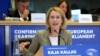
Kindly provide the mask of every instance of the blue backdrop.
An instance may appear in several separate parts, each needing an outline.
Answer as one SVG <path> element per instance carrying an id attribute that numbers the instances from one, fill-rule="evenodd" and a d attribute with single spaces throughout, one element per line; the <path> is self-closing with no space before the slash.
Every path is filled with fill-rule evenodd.
<path id="1" fill-rule="evenodd" d="M 5 26 L 4 25 L 0 25 L 0 56 L 5 56 Z"/>
<path id="2" fill-rule="evenodd" d="M 72 42 L 73 40 L 72 44 L 75 45 L 83 45 L 86 44 L 84 45 L 91 44 L 99 44 L 100 42 L 100 37 L 99 39 L 100 35 L 100 25 L 70 25 L 72 26 L 69 25 L 65 28 L 68 30 L 71 32 L 72 32 Z M 35 33 L 36 35 L 37 30 L 42 30 L 46 29 L 46 26 L 44 25 L 26 25 L 28 26 L 23 25 L 19 26 L 21 25 L 17 26 L 19 25 L 15 26 L 11 26 L 10 29 L 11 31 L 10 32 L 11 40 L 15 40 L 13 39 L 17 37 L 18 38 L 25 38 L 30 37 L 30 38 L 34 37 Z"/>
<path id="3" fill-rule="evenodd" d="M 72 32 L 73 44 L 73 45 L 77 44 L 79 45 L 83 45 L 86 44 L 84 45 L 95 44 L 100 44 L 99 41 L 100 43 L 100 25 L 71 25 L 73 26 L 68 25 L 67 29 Z"/>
<path id="4" fill-rule="evenodd" d="M 96 44 L 99 45 L 100 43 L 100 25 L 68 25 L 66 29 L 70 31 L 71 33 L 72 31 L 72 42 L 73 40 L 72 44 L 75 45 L 92 45 Z M 30 37 L 30 38 L 34 37 L 35 33 L 36 35 L 37 30 L 42 30 L 46 29 L 46 26 L 44 25 L 14 25 L 10 26 L 10 30 L 9 28 L 10 32 L 9 31 L 11 41 L 12 41 L 16 38 L 26 38 Z M 0 43 L 1 41 L 0 45 L 0 49 L 1 51 L 0 52 L 3 54 L 0 54 L 0 55 L 4 56 L 5 51 L 4 47 L 5 48 L 4 44 L 5 46 L 5 40 L 4 42 L 5 38 L 5 26 L 2 26 L 1 24 L 0 28 L 0 32 L 1 30 L 0 35 L 1 38 Z M 13 47 L 10 48 L 13 49 Z"/>
<path id="5" fill-rule="evenodd" d="M 8 13 L 8 9 L 11 8 L 11 0 L 0 0 L 0 20 L 3 20 L 3 13 L 7 15 Z"/>
<path id="6" fill-rule="evenodd" d="M 71 32 L 72 32 L 72 45 L 83 45 L 81 46 L 86 45 L 95 45 L 93 44 L 99 45 L 100 41 L 100 37 L 99 39 L 100 35 L 100 25 L 69 25 L 65 28 L 68 30 Z M 10 35 L 11 39 L 10 37 L 11 41 L 17 38 L 33 38 L 38 30 L 42 30 L 46 29 L 46 26 L 44 25 L 26 25 L 28 26 L 24 25 L 12 25 L 14 26 L 10 26 Z M 83 51 L 80 53 L 81 50 L 81 48 L 79 49 L 75 49 L 79 52 L 78 53 L 82 54 L 80 55 L 85 56 L 81 53 L 85 52 Z M 10 48 L 15 50 L 17 48 L 12 47 Z M 83 47 L 85 48 L 88 46 Z M 10 53 L 13 54 L 13 53 L 14 52 Z M 46 55 L 44 56 L 49 56 L 47 55 Z M 74 48 L 73 46 L 72 48 Z M 96 48 L 98 48 L 97 46 Z M 68 48 L 69 50 L 69 47 Z M 16 54 L 16 51 L 15 52 Z"/>

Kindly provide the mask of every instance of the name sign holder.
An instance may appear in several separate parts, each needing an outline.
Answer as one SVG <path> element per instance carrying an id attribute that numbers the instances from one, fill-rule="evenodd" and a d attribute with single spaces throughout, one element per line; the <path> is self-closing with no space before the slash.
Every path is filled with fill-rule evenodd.
<path id="1" fill-rule="evenodd" d="M 45 13 L 31 13 L 31 22 L 34 23 L 45 23 L 46 15 Z"/>
<path id="2" fill-rule="evenodd" d="M 79 19 L 79 23 L 92 23 L 92 15 L 90 14 L 80 14 Z"/>

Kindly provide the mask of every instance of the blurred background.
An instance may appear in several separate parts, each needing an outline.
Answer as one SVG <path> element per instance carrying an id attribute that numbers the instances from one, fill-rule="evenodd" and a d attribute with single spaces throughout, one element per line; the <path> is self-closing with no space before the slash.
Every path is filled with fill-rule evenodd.
<path id="1" fill-rule="evenodd" d="M 100 11 L 100 0 L 68 0 L 70 4 L 72 10 L 73 9 L 81 9 L 82 13 L 99 13 L 100 15 L 99 9 Z M 56 5 L 59 1 L 60 0 L 31 0 L 31 2 L 29 8 L 32 12 L 45 12 L 52 6 Z"/>
<path id="2" fill-rule="evenodd" d="M 70 4 L 72 10 L 75 9 L 81 9 L 81 13 L 84 14 L 100 14 L 100 0 L 68 0 Z M 29 10 L 34 13 L 43 13 L 47 12 L 47 10 L 51 7 L 56 5 L 59 1 L 60 0 L 30 0 L 30 3 Z M 0 8 L 1 6 L 0 11 L 0 19 L 4 18 L 2 16 L 3 13 L 6 14 L 9 12 L 7 11 L 10 10 L 18 8 L 16 6 L 16 0 L 0 0 Z M 8 2 L 5 2 L 6 1 Z M 7 10 L 7 9 L 8 9 L 8 10 Z"/>

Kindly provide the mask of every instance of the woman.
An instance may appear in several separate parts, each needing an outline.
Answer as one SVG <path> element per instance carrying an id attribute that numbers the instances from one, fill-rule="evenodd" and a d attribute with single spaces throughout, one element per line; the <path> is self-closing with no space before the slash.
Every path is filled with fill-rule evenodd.
<path id="1" fill-rule="evenodd" d="M 66 16 L 67 20 L 68 20 L 71 21 L 69 20 L 74 21 L 70 18 L 72 17 L 71 13 L 71 9 L 69 4 L 68 1 L 64 0 L 60 0 L 60 2 L 58 2 L 57 7 L 60 7 L 64 12 Z"/>
<path id="2" fill-rule="evenodd" d="M 31 56 L 35 54 L 41 46 L 46 45 L 52 45 L 50 46 L 57 45 L 71 45 L 72 41 L 71 35 L 72 36 L 70 32 L 69 32 L 65 29 L 66 25 L 66 19 L 65 15 L 62 10 L 58 7 L 53 7 L 49 9 L 47 13 L 46 21 L 47 29 L 45 30 L 39 30 L 33 39 L 31 44 L 28 50 L 27 51 L 24 47 L 20 47 L 20 50 L 23 52 L 21 53 L 25 55 L 23 56 Z M 25 46 L 26 44 L 25 45 L 21 44 L 19 45 L 22 46 L 20 45 Z"/>

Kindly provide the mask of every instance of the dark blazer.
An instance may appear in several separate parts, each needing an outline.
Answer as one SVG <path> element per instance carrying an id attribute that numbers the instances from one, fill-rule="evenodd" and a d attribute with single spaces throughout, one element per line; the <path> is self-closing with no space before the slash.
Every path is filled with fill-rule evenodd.
<path id="1" fill-rule="evenodd" d="M 46 45 L 51 45 L 49 38 L 49 30 L 48 29 L 46 30 L 42 30 L 38 31 L 34 38 L 33 37 L 32 42 L 29 48 L 27 49 L 29 50 L 25 49 L 24 50 L 22 53 L 24 56 L 33 56 L 38 50 L 41 46 Z M 64 28 L 62 31 L 61 29 L 60 38 L 60 45 L 71 45 L 72 43 L 72 34 L 66 30 Z"/>
<path id="2" fill-rule="evenodd" d="M 19 12 L 18 14 L 18 9 L 17 9 L 13 11 L 9 11 L 8 16 L 11 17 L 20 17 Z M 29 20 L 27 21 L 31 21 L 31 13 L 29 13 L 28 18 L 29 16 Z"/>

